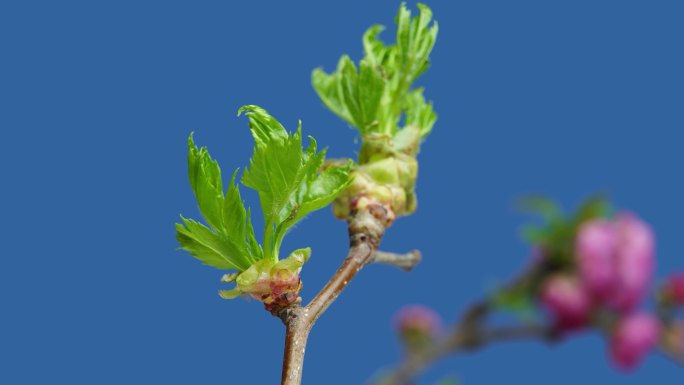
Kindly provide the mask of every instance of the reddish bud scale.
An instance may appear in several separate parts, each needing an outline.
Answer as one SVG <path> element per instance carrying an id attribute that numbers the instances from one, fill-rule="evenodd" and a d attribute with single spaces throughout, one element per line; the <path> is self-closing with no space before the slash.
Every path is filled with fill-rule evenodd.
<path id="1" fill-rule="evenodd" d="M 395 218 L 395 215 L 392 209 L 387 205 L 370 196 L 362 195 L 358 195 L 351 200 L 349 208 L 351 213 L 355 213 L 359 211 L 367 211 L 383 224 L 387 228 L 391 226 Z"/>
<path id="2" fill-rule="evenodd" d="M 264 302 L 265 309 L 273 314 L 275 314 L 281 310 L 294 304 L 299 300 L 298 294 L 302 287 L 302 282 L 298 275 L 282 280 L 272 279 L 269 283 L 269 292 L 256 299 L 258 299 Z"/>
<path id="3" fill-rule="evenodd" d="M 225 277 L 224 282 L 236 282 L 236 287 L 230 290 L 222 290 L 218 293 L 222 298 L 229 299 L 244 295 L 248 295 L 264 303 L 266 309 L 275 315 L 282 309 L 299 302 L 298 294 L 302 286 L 300 278 L 301 267 L 308 259 L 311 252 L 310 248 L 304 248 L 293 251 L 287 258 L 277 261 L 273 261 L 269 259 L 262 259 L 254 263 L 246 270 L 238 274 Z"/>
<path id="4" fill-rule="evenodd" d="M 299 275 L 286 271 L 280 271 L 272 275 L 274 276 L 261 278 L 250 287 L 245 293 L 257 300 L 263 302 L 265 307 L 269 312 L 273 313 L 291 305 L 298 301 L 298 294 L 301 289 L 302 285 Z"/>

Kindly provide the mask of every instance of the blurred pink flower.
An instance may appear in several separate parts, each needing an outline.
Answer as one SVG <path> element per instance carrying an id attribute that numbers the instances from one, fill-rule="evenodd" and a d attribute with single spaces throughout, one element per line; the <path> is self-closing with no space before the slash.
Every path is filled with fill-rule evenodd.
<path id="1" fill-rule="evenodd" d="M 617 242 L 617 238 L 614 226 L 612 222 L 604 219 L 599 219 L 585 223 L 580 227 L 576 241 L 575 249 L 579 272 L 585 287 L 592 296 L 599 300 L 605 300 L 611 296 L 615 288 L 616 275 L 615 272 L 615 254 Z"/>
<path id="2" fill-rule="evenodd" d="M 430 308 L 423 305 L 414 304 L 410 305 L 406 305 L 399 310 L 394 317 L 394 326 L 402 340 L 410 348 L 420 347 L 434 340 L 442 331 L 442 319 L 435 311 Z"/>
<path id="3" fill-rule="evenodd" d="M 634 215 L 629 213 L 622 213 L 612 220 L 599 219 L 588 222 L 581 226 L 576 241 L 576 256 L 580 274 L 583 284 L 593 299 L 600 303 L 609 305 L 615 309 L 625 312 L 634 308 L 645 295 L 653 273 L 654 265 L 654 236 L 649 226 Z"/>
<path id="4" fill-rule="evenodd" d="M 592 305 L 589 297 L 577 278 L 572 276 L 558 274 L 548 278 L 541 287 L 541 299 L 543 304 L 548 308 L 552 315 L 556 326 L 560 330 L 568 331 L 583 327 L 587 324 L 591 310 Z"/>
<path id="5" fill-rule="evenodd" d="M 655 245 L 653 233 L 649 226 L 634 215 L 630 214 L 621 214 L 616 218 L 615 225 L 619 240 L 616 257 L 617 287 L 611 302 L 616 309 L 623 310 L 629 310 L 635 307 L 643 298 L 647 292 L 653 274 L 655 261 L 654 254 Z"/>
<path id="6" fill-rule="evenodd" d="M 629 370 L 635 368 L 645 356 L 659 341 L 661 330 L 661 326 L 658 320 L 652 315 L 645 313 L 637 313 L 624 316 L 620 321 L 618 321 L 610 342 L 610 354 L 613 361 L 617 367 L 623 370 Z"/>

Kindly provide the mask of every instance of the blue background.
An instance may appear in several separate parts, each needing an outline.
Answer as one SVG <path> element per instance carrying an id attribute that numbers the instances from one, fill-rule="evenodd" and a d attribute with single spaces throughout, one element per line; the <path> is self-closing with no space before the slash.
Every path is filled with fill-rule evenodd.
<path id="1" fill-rule="evenodd" d="M 199 216 L 186 176 L 186 138 L 193 129 L 198 143 L 207 146 L 227 172 L 247 164 L 252 144 L 245 119 L 234 116 L 240 106 L 253 103 L 265 107 L 291 130 L 301 118 L 305 133 L 314 135 L 333 157 L 354 156 L 356 133 L 323 107 L 310 85 L 310 73 L 317 65 L 331 70 L 342 53 L 361 57 L 361 35 L 373 22 L 391 26 L 399 1 L 347 1 L 341 2 L 117 1 L 3 2 L 0 6 L 0 84 L 2 255 L 0 274 L 0 384 L 278 384 L 284 328 L 254 301 L 223 301 L 216 295 L 221 272 L 205 266 L 176 249 L 173 226 L 180 215 Z M 304 380 L 308 384 L 362 384 L 378 368 L 396 361 L 401 356 L 390 326 L 391 315 L 403 304 L 419 302 L 433 306 L 450 322 L 473 300 L 520 269 L 530 252 L 517 233 L 526 218 L 513 209 L 515 200 L 528 193 L 546 193 L 571 208 L 596 190 L 608 193 L 618 206 L 634 210 L 653 225 L 658 235 L 658 277 L 684 267 L 682 256 L 684 87 L 684 7 L 682 1 L 567 1 L 431 1 L 440 30 L 432 67 L 420 80 L 440 117 L 420 156 L 419 212 L 394 224 L 382 244 L 387 251 L 423 250 L 426 260 L 410 275 L 385 266 L 369 266 L 318 322 L 309 342 Z M 681 384 L 683 370 L 658 355 L 651 355 L 633 375 L 619 374 L 607 360 L 604 340 L 590 332 L 552 347 L 536 342 L 504 344 L 442 362 L 422 378 L 424 385 L 453 372 L 466 384 L 527 383 Z M 310 245 L 315 252 L 303 272 L 303 298 L 310 299 L 346 255 L 346 228 L 327 209 L 310 216 L 285 241 L 284 250 Z M 255 195 L 242 188 L 249 206 L 259 207 Z M 392 27 L 382 36 L 393 42 Z"/>

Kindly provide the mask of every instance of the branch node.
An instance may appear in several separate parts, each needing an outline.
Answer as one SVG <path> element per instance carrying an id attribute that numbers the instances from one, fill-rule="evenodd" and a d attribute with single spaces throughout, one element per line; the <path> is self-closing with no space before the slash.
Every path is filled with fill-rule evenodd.
<path id="1" fill-rule="evenodd" d="M 289 321 L 293 318 L 298 317 L 300 312 L 302 308 L 301 306 L 302 298 L 298 297 L 296 301 L 292 304 L 286 307 L 280 308 L 276 308 L 270 311 L 272 315 L 276 316 L 282 321 L 285 326 L 287 326 Z"/>

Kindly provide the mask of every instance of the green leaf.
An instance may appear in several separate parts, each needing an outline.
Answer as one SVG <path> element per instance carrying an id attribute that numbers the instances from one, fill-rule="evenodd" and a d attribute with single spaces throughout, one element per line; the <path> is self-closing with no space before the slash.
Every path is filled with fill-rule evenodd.
<path id="1" fill-rule="evenodd" d="M 525 240 L 543 249 L 548 259 L 559 269 L 572 265 L 574 258 L 574 245 L 577 232 L 582 223 L 594 219 L 609 216 L 612 210 L 609 202 L 601 196 L 596 196 L 587 200 L 577 209 L 575 214 L 570 216 L 564 214 L 558 204 L 547 198 L 540 196 L 533 196 L 523 199 L 518 206 L 525 211 L 540 215 L 544 221 L 540 224 L 534 225 L 527 225 L 522 227 L 522 235 Z"/>
<path id="2" fill-rule="evenodd" d="M 219 296 L 224 299 L 233 299 L 243 294 L 243 292 L 238 288 L 233 288 L 235 289 L 225 290 L 219 290 Z"/>
<path id="3" fill-rule="evenodd" d="M 549 242 L 549 236 L 547 228 L 534 225 L 527 224 L 522 226 L 520 232 L 523 239 L 528 242 L 532 244 L 543 246 L 547 246 Z"/>
<path id="4" fill-rule="evenodd" d="M 315 69 L 312 74 L 312 82 L 313 86 L 320 98 L 328 108 L 344 120 L 353 125 L 354 122 L 342 98 L 342 92 L 340 91 L 341 65 L 344 64 L 342 58 L 339 63 L 337 72 L 330 74 L 325 73 L 321 68 Z"/>
<path id="5" fill-rule="evenodd" d="M 380 69 L 370 58 L 361 61 L 358 70 L 349 57 L 345 55 L 339 61 L 336 73 L 329 75 L 319 69 L 315 70 L 312 76 L 312 82 L 319 95 L 326 105 L 346 121 L 364 131 L 371 132 L 379 128 L 383 96 L 386 92 L 386 82 Z"/>
<path id="6" fill-rule="evenodd" d="M 438 29 L 436 22 L 431 25 L 432 13 L 425 5 L 419 4 L 420 15 L 412 18 L 409 10 L 402 4 L 396 19 L 397 27 L 396 44 L 387 46 L 378 38 L 384 27 L 377 25 L 370 27 L 363 36 L 364 56 L 357 68 L 348 56 L 343 56 L 339 61 L 335 72 L 327 74 L 320 68 L 313 71 L 312 83 L 320 98 L 328 108 L 355 127 L 364 135 L 371 134 L 384 134 L 392 137 L 397 131 L 401 116 L 405 114 L 407 124 L 419 125 L 423 137 L 429 133 L 436 119 L 431 103 L 426 103 L 422 95 L 422 90 L 410 91 L 412 84 L 429 66 L 429 55 L 434 45 Z"/>
<path id="7" fill-rule="evenodd" d="M 208 265 L 219 269 L 232 270 L 243 270 L 249 267 L 251 261 L 245 258 L 239 254 L 239 249 L 235 245 L 228 241 L 220 234 L 213 231 L 202 224 L 191 219 L 182 218 L 183 224 L 176 224 L 176 237 L 182 249 L 189 252 L 196 258 Z"/>
<path id="8" fill-rule="evenodd" d="M 311 253 L 311 249 L 307 247 L 295 250 L 286 258 L 276 263 L 274 267 L 278 270 L 288 270 L 292 272 L 298 271 L 310 257 Z"/>
<path id="9" fill-rule="evenodd" d="M 381 25 L 373 25 L 364 33 L 363 40 L 363 44 L 365 55 L 365 60 L 366 60 L 373 65 L 382 65 L 388 52 L 388 50 L 384 43 L 379 38 L 379 34 L 386 28 Z"/>
<path id="10" fill-rule="evenodd" d="M 575 218 L 575 222 L 577 226 L 581 225 L 584 222 L 594 219 L 608 217 L 613 213 L 613 209 L 609 201 L 604 197 L 600 195 L 596 195 L 591 197 L 584 202 L 577 211 Z"/>
<path id="11" fill-rule="evenodd" d="M 408 82 L 412 82 L 426 70 L 429 65 L 429 55 L 436 41 L 436 37 L 438 32 L 438 26 L 436 21 L 430 28 L 429 26 L 432 19 L 432 12 L 426 5 L 418 3 L 418 7 L 420 12 L 417 17 L 411 18 L 411 12 L 406 8 L 405 3 L 401 6 L 396 19 L 397 31 L 398 60 L 402 68 L 402 72 L 407 78 Z"/>
<path id="12" fill-rule="evenodd" d="M 433 111 L 432 102 L 426 102 L 426 101 L 423 95 L 423 89 L 419 88 L 407 94 L 404 99 L 404 108 L 406 111 L 406 125 L 411 126 L 420 127 L 421 138 L 427 136 L 431 131 L 437 119 L 436 113 Z"/>
<path id="13" fill-rule="evenodd" d="M 277 262 L 280 245 L 287 230 L 309 213 L 330 203 L 349 183 L 349 166 L 331 167 L 319 173 L 325 157 L 325 151 L 317 152 L 316 141 L 309 136 L 310 143 L 306 150 L 302 150 L 301 129 L 301 122 L 297 131 L 293 134 L 288 133 L 268 112 L 256 106 L 243 106 L 238 113 L 246 112 L 256 144 L 249 168 L 243 174 L 242 183 L 258 192 L 265 221 L 264 244 L 265 257 Z"/>
<path id="14" fill-rule="evenodd" d="M 221 217 L 223 198 L 223 188 L 221 176 L 221 171 L 216 161 L 211 158 L 205 147 L 198 149 L 193 140 L 193 133 L 191 133 L 188 139 L 188 174 L 191 186 L 196 198 L 201 212 L 207 222 L 214 228 L 220 228 L 223 221 Z"/>
<path id="15" fill-rule="evenodd" d="M 189 153 L 188 160 L 188 169 L 190 183 L 197 200 L 200 210 L 210 227 L 209 228 L 191 219 L 181 218 L 183 223 L 176 225 L 177 238 L 181 248 L 189 252 L 196 258 L 211 266 L 221 269 L 231 269 L 243 271 L 256 261 L 263 258 L 263 253 L 255 238 L 252 226 L 235 181 L 237 170 L 233 173 L 228 189 L 224 196 L 221 171 L 216 161 L 212 159 L 205 147 L 199 148 L 195 145 L 192 133 L 188 140 Z"/>
<path id="16" fill-rule="evenodd" d="M 539 196 L 528 196 L 521 199 L 518 204 L 519 208 L 523 211 L 540 215 L 543 218 L 548 221 L 558 221 L 563 220 L 563 212 L 557 203 L 547 197 Z"/>

